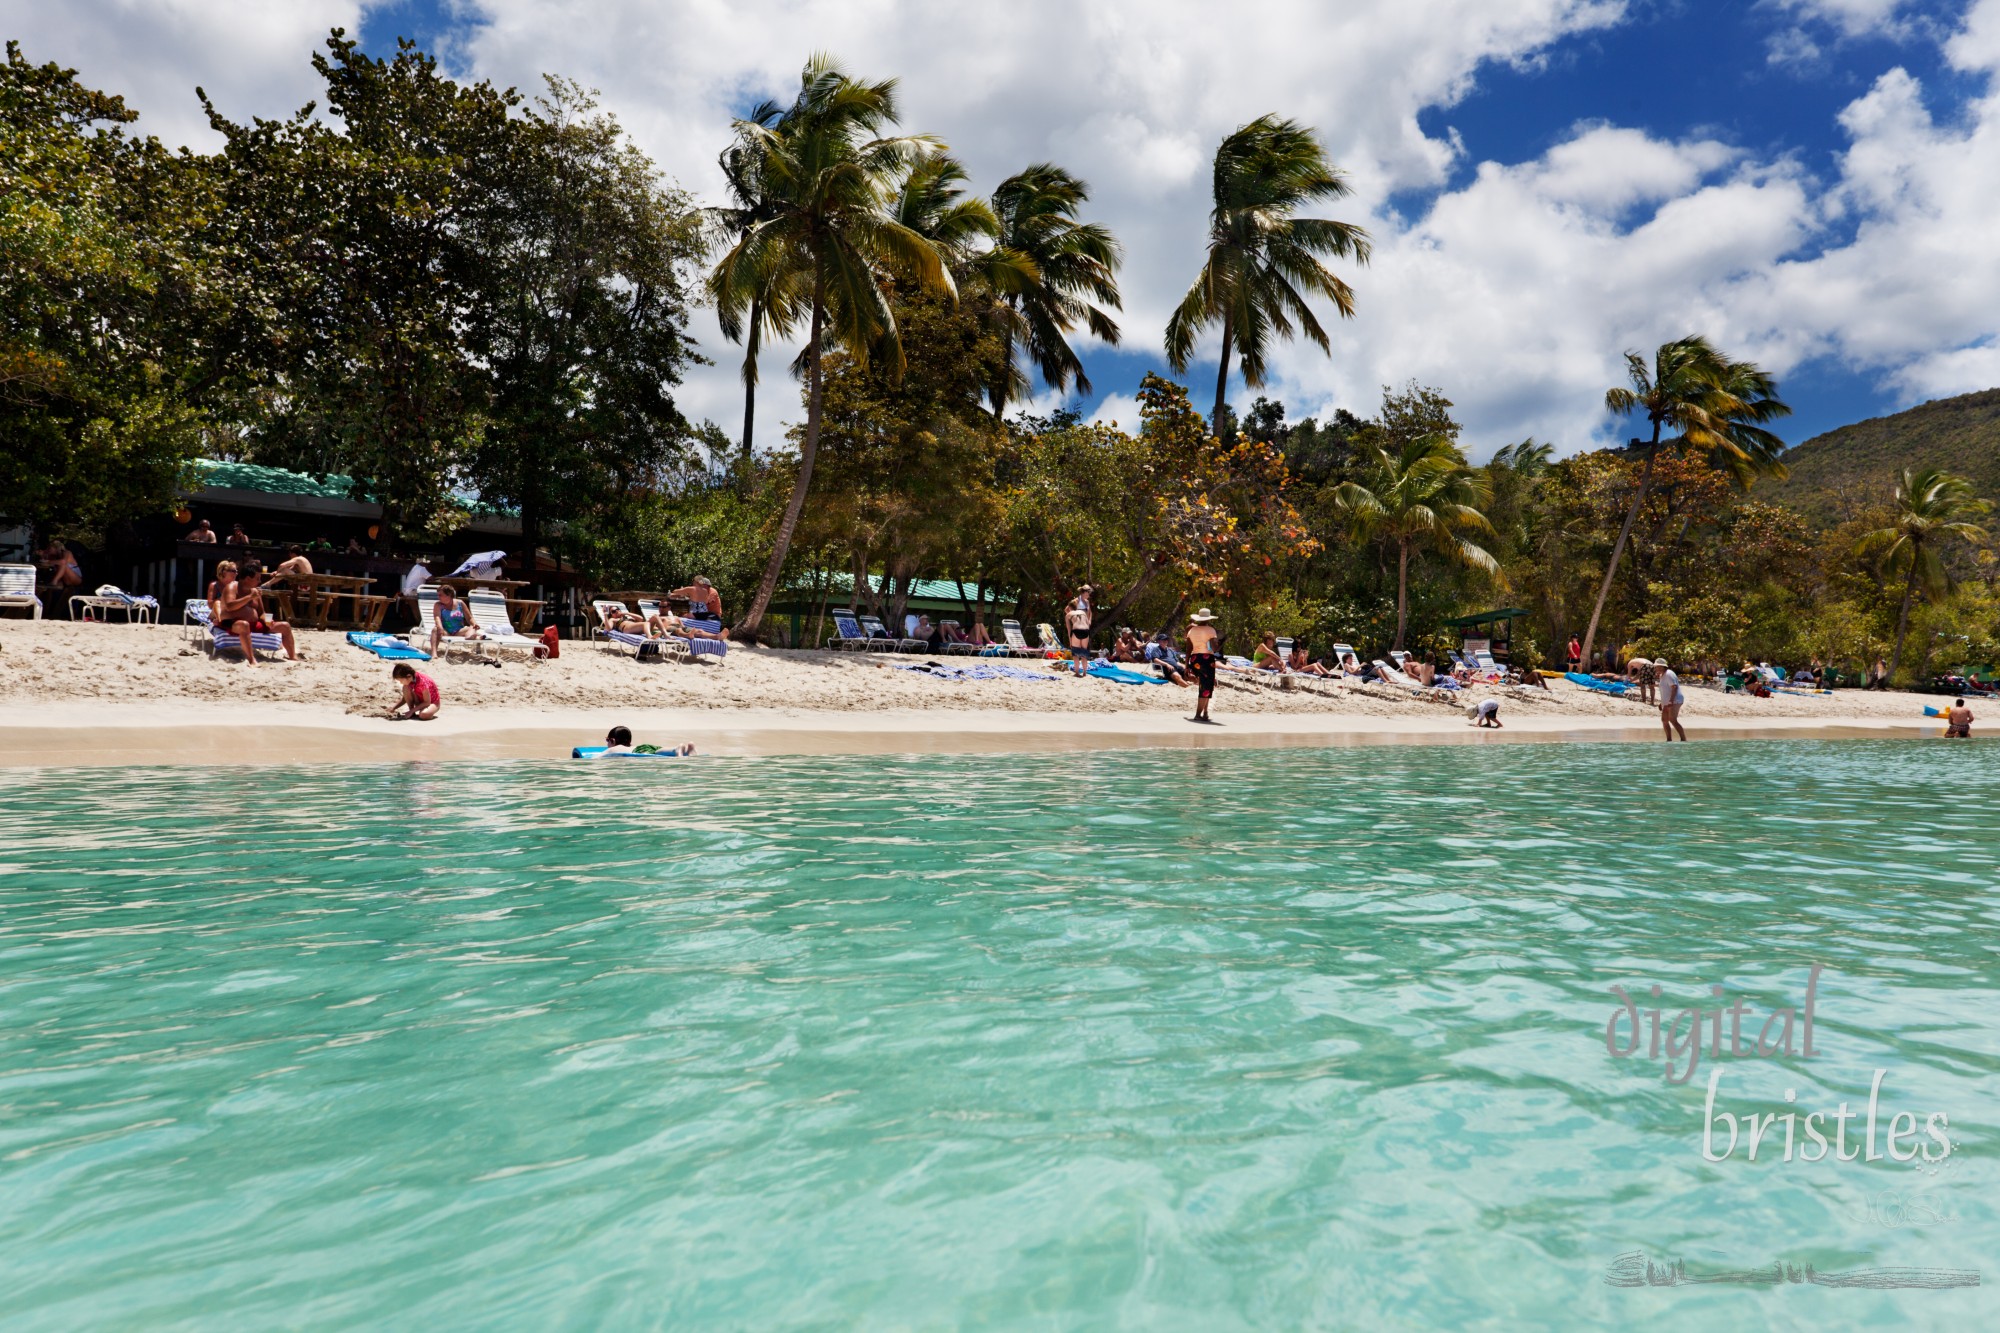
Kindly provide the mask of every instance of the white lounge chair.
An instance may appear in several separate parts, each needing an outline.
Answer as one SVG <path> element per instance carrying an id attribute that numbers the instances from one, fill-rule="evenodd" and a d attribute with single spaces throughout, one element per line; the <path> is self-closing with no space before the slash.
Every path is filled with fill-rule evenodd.
<path id="1" fill-rule="evenodd" d="M 964 633 L 962 623 L 956 620 L 942 620 L 939 626 L 947 632 L 941 650 L 948 655 L 973 655 L 978 650 L 969 642 L 953 641 L 950 636 L 952 632 Z"/>
<path id="2" fill-rule="evenodd" d="M 36 582 L 36 567 L 31 564 L 0 564 L 0 608 L 21 608 L 31 610 L 30 619 L 42 619 L 43 605 L 35 592 Z"/>
<path id="3" fill-rule="evenodd" d="M 1003 619 L 1001 623 L 1004 642 L 1013 656 L 1032 657 L 1044 656 L 1043 650 L 1032 647 L 1027 643 L 1019 621 L 1014 619 Z"/>
<path id="4" fill-rule="evenodd" d="M 926 641 L 912 638 L 898 638 L 891 635 L 881 620 L 873 615 L 863 614 L 858 616 L 861 626 L 871 637 L 888 645 L 887 651 L 910 652 L 922 652 L 928 648 Z"/>
<path id="5" fill-rule="evenodd" d="M 826 641 L 825 646 L 828 650 L 877 651 L 877 645 L 862 627 L 852 608 L 840 607 L 829 609 L 836 633 Z"/>
<path id="6" fill-rule="evenodd" d="M 615 613 L 631 613 L 624 603 L 612 600 L 593 600 L 590 604 L 599 622 L 593 631 L 606 649 L 629 648 L 640 661 L 658 658 L 663 660 L 688 661 L 692 656 L 684 639 L 671 636 L 664 637 L 609 628 L 610 617 Z"/>
<path id="7" fill-rule="evenodd" d="M 531 652 L 541 644 L 538 638 L 519 634 L 514 630 L 504 596 L 494 590 L 473 590 L 467 597 L 469 613 L 484 637 L 481 641 L 503 650 Z"/>
<path id="8" fill-rule="evenodd" d="M 1358 676 L 1361 672 L 1361 662 L 1355 649 L 1350 645 L 1343 643 L 1335 643 L 1332 647 L 1332 653 L 1335 665 L 1343 676 Z"/>
<path id="9" fill-rule="evenodd" d="M 425 584 L 418 587 L 414 595 L 418 604 L 418 622 L 404 637 L 411 646 L 429 652 L 430 638 L 435 626 L 435 609 L 439 600 L 438 585 Z M 478 656 L 483 655 L 484 631 L 482 625 L 480 638 L 465 638 L 446 635 L 441 637 L 436 656 L 443 658 L 454 652 Z M 472 624 L 479 627 L 479 618 L 467 603 L 467 615 Z"/>
<path id="10" fill-rule="evenodd" d="M 725 640 L 689 633 L 667 636 L 685 645 L 691 658 L 710 656 L 720 659 L 727 655 L 727 644 Z M 678 618 L 686 625 L 707 629 L 716 634 L 721 632 L 720 622 L 712 617 L 698 619 L 691 616 Z M 638 611 L 650 621 L 662 614 L 662 605 L 658 600 L 637 599 Z"/>

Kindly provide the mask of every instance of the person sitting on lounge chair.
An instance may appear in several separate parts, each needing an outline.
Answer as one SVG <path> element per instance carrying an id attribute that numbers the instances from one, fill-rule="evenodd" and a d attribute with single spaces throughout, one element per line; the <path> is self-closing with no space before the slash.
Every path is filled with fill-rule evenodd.
<path id="1" fill-rule="evenodd" d="M 1145 652 L 1133 629 L 1129 626 L 1121 628 L 1114 642 L 1110 661 L 1120 664 L 1142 664 L 1145 660 Z"/>
<path id="2" fill-rule="evenodd" d="M 1323 677 L 1335 674 L 1322 663 L 1311 660 L 1303 644 L 1296 642 L 1286 662 L 1287 669 L 1294 673 Z"/>
<path id="3" fill-rule="evenodd" d="M 267 620 L 260 585 L 263 570 L 254 560 L 246 560 L 235 580 L 218 592 L 215 626 L 237 637 L 247 666 L 257 664 L 250 636 L 254 633 L 276 634 L 281 638 L 288 660 L 297 661 L 298 657 L 292 626 L 287 622 Z"/>
<path id="4" fill-rule="evenodd" d="M 1174 684 L 1185 687 L 1191 684 L 1191 678 L 1185 668 L 1179 653 L 1172 645 L 1171 636 L 1165 631 L 1161 631 L 1153 642 L 1144 647 L 1143 658 L 1152 665 L 1156 673 Z"/>
<path id="5" fill-rule="evenodd" d="M 996 641 L 992 639 L 986 628 L 982 619 L 975 619 L 968 641 L 977 649 L 983 650 L 987 648 L 996 646 Z"/>
<path id="6" fill-rule="evenodd" d="M 1266 630 L 1254 651 L 1253 663 L 1257 668 L 1282 673 L 1288 671 L 1289 667 L 1277 650 L 1275 631 Z"/>
<path id="7" fill-rule="evenodd" d="M 449 584 L 439 586 L 429 650 L 432 657 L 436 657 L 442 640 L 447 637 L 472 640 L 484 637 L 470 610 L 469 605 L 459 598 Z"/>
<path id="8" fill-rule="evenodd" d="M 1341 673 L 1346 675 L 1367 677 L 1372 668 L 1365 667 L 1354 653 L 1348 652 L 1339 655 L 1338 667 Z"/>

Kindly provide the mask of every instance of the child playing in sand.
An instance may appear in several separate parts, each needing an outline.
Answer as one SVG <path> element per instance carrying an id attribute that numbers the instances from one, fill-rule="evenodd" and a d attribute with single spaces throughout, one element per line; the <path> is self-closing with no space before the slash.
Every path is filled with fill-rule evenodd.
<path id="1" fill-rule="evenodd" d="M 386 713 L 390 719 L 430 720 L 436 717 L 441 707 L 441 699 L 437 685 L 428 675 L 417 670 L 407 662 L 395 664 L 391 676 L 399 685 L 399 701 Z"/>
<path id="2" fill-rule="evenodd" d="M 1488 698 L 1468 709 L 1468 716 L 1475 726 L 1485 728 L 1503 728 L 1499 718 L 1499 703 L 1497 699 Z"/>

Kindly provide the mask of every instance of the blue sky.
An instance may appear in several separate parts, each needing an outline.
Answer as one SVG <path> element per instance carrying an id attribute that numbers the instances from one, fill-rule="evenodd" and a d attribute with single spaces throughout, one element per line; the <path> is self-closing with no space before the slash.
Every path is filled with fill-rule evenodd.
<path id="1" fill-rule="evenodd" d="M 1156 368 L 1163 317 L 1200 264 L 1207 154 L 1229 128 L 1270 110 L 1315 124 L 1357 187 L 1343 214 L 1375 233 L 1375 264 L 1345 273 L 1359 294 L 1359 317 L 1336 328 L 1331 358 L 1300 343 L 1274 355 L 1269 393 L 1297 415 L 1375 408 L 1382 385 L 1418 378 L 1455 398 L 1475 455 L 1531 433 L 1566 452 L 1623 437 L 1600 406 L 1623 352 L 1696 330 L 1776 371 L 1795 411 L 1789 439 L 1937 396 L 2000 383 L 2000 258 L 1988 238 L 2000 201 L 2000 0 L 1345 0 L 1339 5 L 1273 0 L 1253 15 L 1200 0 L 1020 0 L 1001 8 L 890 0 L 740 0 L 727 7 L 681 0 L 298 0 L 283 7 L 242 0 L 136 10 L 118 0 L 79 0 L 25 12 L 13 26 L 30 45 L 132 95 L 154 133 L 202 142 L 189 90 L 199 82 L 241 114 L 277 114 L 314 96 L 306 57 L 330 24 L 347 25 L 379 52 L 407 33 L 440 52 L 449 69 L 531 89 L 544 69 L 593 85 L 667 174 L 705 195 L 731 111 L 762 95 L 783 95 L 809 51 L 829 49 L 859 73 L 902 77 L 906 125 L 947 138 L 983 188 L 1030 161 L 1055 159 L 1092 180 L 1092 213 L 1126 239 L 1124 344 L 1083 352 L 1097 389 L 1083 409 L 1126 419 L 1139 375 Z M 682 386 L 683 407 L 729 426 L 738 408 L 733 357 L 706 321 L 696 331 L 720 363 Z M 795 411 L 777 348 L 764 366 L 771 437 Z M 1215 377 L 1212 346 L 1186 376 L 1205 408 Z"/>

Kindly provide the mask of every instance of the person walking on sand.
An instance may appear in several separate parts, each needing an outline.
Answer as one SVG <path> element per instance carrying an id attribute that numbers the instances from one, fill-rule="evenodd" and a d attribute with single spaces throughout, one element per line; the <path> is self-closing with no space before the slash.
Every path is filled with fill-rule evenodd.
<path id="1" fill-rule="evenodd" d="M 1186 635 L 1188 646 L 1188 663 L 1198 687 L 1197 710 L 1191 721 L 1213 724 L 1213 719 L 1208 715 L 1215 686 L 1219 635 L 1213 627 L 1214 617 L 1209 608 L 1203 606 L 1191 616 Z"/>
<path id="2" fill-rule="evenodd" d="M 1090 643 L 1093 618 L 1090 599 L 1091 585 L 1085 583 L 1065 612 L 1066 631 L 1076 674 L 1083 675 L 1088 667 L 1090 656 Z"/>
<path id="3" fill-rule="evenodd" d="M 1663 729 L 1667 741 L 1672 741 L 1677 738 L 1685 743 L 1688 735 L 1678 719 L 1685 697 L 1678 676 L 1665 659 L 1654 663 L 1657 679 L 1657 697 Z"/>
<path id="4" fill-rule="evenodd" d="M 1975 719 L 1963 698 L 1958 698 L 1946 713 L 1945 718 L 1947 725 L 1945 733 L 1946 738 L 1970 738 L 1970 727 Z"/>

